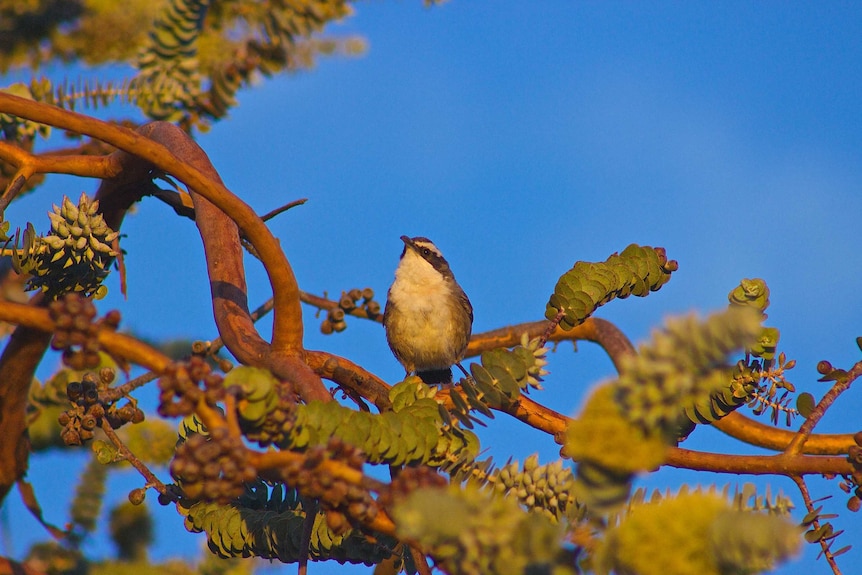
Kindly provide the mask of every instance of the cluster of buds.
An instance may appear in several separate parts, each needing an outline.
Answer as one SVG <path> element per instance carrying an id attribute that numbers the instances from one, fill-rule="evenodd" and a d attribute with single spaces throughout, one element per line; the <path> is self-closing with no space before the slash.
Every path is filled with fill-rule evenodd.
<path id="1" fill-rule="evenodd" d="M 144 413 L 132 402 L 128 402 L 121 407 L 114 404 L 105 405 L 100 396 L 100 392 L 105 390 L 114 379 L 116 373 L 110 368 L 102 368 L 98 374 L 91 372 L 85 373 L 80 382 L 74 381 L 67 384 L 66 394 L 73 407 L 59 415 L 58 421 L 63 427 L 61 436 L 66 445 L 80 445 L 94 436 L 94 431 L 105 418 L 114 430 L 126 423 L 138 423 L 144 420 Z"/>
<path id="2" fill-rule="evenodd" d="M 429 488 L 442 488 L 448 485 L 447 479 L 432 467 L 422 465 L 414 467 L 404 467 L 392 480 L 389 489 L 380 494 L 378 501 L 381 505 L 388 508 L 394 503 L 404 499 L 411 493 L 418 489 Z"/>
<path id="3" fill-rule="evenodd" d="M 248 462 L 248 453 L 240 438 L 231 436 L 226 427 L 212 429 L 208 435 L 194 434 L 179 446 L 170 466 L 171 475 L 179 482 L 186 497 L 226 503 L 244 493 L 244 484 L 253 481 L 257 478 L 257 470 Z"/>
<path id="4" fill-rule="evenodd" d="M 208 405 L 215 407 L 218 402 L 224 399 L 225 393 L 222 376 L 211 372 L 209 364 L 202 358 L 198 356 L 192 356 L 186 363 L 175 363 L 166 369 L 159 381 L 160 390 L 158 411 L 161 416 L 169 417 L 185 416 L 191 414 L 199 402 L 204 399 Z M 203 389 L 199 386 L 203 381 Z"/>
<path id="5" fill-rule="evenodd" d="M 346 315 L 358 309 L 362 309 L 370 319 L 375 319 L 380 315 L 381 307 L 379 303 L 374 300 L 374 291 L 370 288 L 361 289 L 355 288 L 345 292 L 343 292 L 337 306 L 328 310 L 327 316 L 321 324 L 321 333 L 328 335 L 334 332 L 340 332 L 347 328 L 345 320 Z"/>
<path id="6" fill-rule="evenodd" d="M 69 293 L 59 299 L 52 301 L 48 307 L 49 314 L 55 325 L 55 329 L 51 344 L 52 349 L 62 350 L 64 364 L 73 369 L 80 370 L 96 368 L 100 363 L 98 333 L 102 326 L 115 331 L 119 324 L 120 314 L 116 310 L 110 312 L 100 321 L 94 321 L 97 312 L 93 302 L 77 293 Z"/>
<path id="7" fill-rule="evenodd" d="M 334 533 L 342 534 L 349 529 L 351 519 L 365 522 L 373 520 L 379 512 L 379 504 L 371 495 L 367 489 L 332 474 L 323 463 L 327 461 L 337 461 L 360 472 L 365 462 L 365 457 L 361 450 L 335 437 L 331 437 L 326 446 L 317 446 L 309 449 L 302 461 L 289 464 L 282 468 L 283 478 L 286 483 L 295 488 L 304 496 L 320 500 L 329 527 Z"/>

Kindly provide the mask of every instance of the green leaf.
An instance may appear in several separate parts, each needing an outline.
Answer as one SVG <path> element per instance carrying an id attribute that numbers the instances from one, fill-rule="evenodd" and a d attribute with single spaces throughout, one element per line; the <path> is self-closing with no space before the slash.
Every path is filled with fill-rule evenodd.
<path id="1" fill-rule="evenodd" d="M 848 545 L 844 547 L 843 547 L 837 551 L 833 552 L 832 554 L 833 558 L 843 554 L 850 550 L 852 547 L 852 545 Z"/>
<path id="2" fill-rule="evenodd" d="M 816 402 L 812 394 L 806 392 L 799 395 L 796 402 L 796 408 L 803 417 L 808 418 L 811 414 L 816 406 Z"/>

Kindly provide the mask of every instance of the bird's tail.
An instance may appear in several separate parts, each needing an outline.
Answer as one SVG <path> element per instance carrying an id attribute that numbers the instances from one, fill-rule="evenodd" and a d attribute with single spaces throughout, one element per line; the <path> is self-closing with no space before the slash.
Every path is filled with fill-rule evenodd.
<path id="1" fill-rule="evenodd" d="M 449 384 L 453 382 L 452 372 L 451 368 L 444 368 L 442 369 L 437 369 L 421 371 L 417 371 L 416 375 L 421 378 L 424 383 L 428 385 L 432 385 Z"/>

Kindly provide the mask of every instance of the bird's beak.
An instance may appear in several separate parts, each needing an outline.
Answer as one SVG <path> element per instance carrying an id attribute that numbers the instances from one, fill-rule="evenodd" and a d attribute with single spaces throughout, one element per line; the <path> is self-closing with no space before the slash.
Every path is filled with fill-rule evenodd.
<path id="1" fill-rule="evenodd" d="M 411 238 L 405 235 L 403 235 L 399 238 L 404 242 L 405 246 L 408 246 L 415 249 L 415 245 Z"/>

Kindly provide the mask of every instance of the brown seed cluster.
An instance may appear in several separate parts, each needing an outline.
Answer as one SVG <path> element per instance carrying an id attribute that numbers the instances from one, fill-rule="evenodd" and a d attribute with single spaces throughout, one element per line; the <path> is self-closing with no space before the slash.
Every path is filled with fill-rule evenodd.
<path id="1" fill-rule="evenodd" d="M 321 506 L 324 511 L 329 526 L 335 533 L 342 533 L 348 529 L 351 520 L 365 522 L 373 520 L 379 512 L 379 505 L 366 488 L 349 482 L 343 478 L 335 476 L 323 465 L 325 461 L 336 460 L 355 470 L 361 470 L 365 462 L 365 458 L 361 450 L 344 442 L 340 438 L 332 437 L 326 445 L 309 448 L 303 461 L 285 466 L 282 470 L 284 482 L 294 487 L 304 496 L 320 500 Z"/>
<path id="2" fill-rule="evenodd" d="M 144 420 L 144 413 L 132 402 L 127 402 L 121 408 L 114 404 L 106 404 L 100 400 L 100 391 L 105 390 L 115 377 L 114 370 L 105 367 L 97 374 L 90 372 L 85 373 L 80 382 L 70 382 L 67 386 L 66 393 L 73 407 L 61 414 L 57 420 L 64 427 L 60 435 L 67 445 L 80 445 L 85 441 L 93 438 L 95 428 L 100 425 L 104 417 L 114 430 L 129 422 L 138 423 Z"/>
<path id="3" fill-rule="evenodd" d="M 374 319 L 380 314 L 381 308 L 380 304 L 374 300 L 374 291 L 370 288 L 361 289 L 355 288 L 343 293 L 338 302 L 338 306 L 328 310 L 326 319 L 321 323 L 321 332 L 326 335 L 336 332 L 344 331 L 347 326 L 345 319 L 346 314 L 358 308 L 364 309 L 369 318 Z"/>
<path id="4" fill-rule="evenodd" d="M 178 362 L 171 365 L 160 379 L 159 384 L 160 389 L 158 413 L 165 417 L 181 417 L 191 414 L 199 402 L 204 399 L 208 405 L 214 407 L 220 401 L 224 399 L 225 391 L 223 384 L 223 378 L 219 375 L 211 372 L 211 368 L 205 360 L 198 356 L 193 356 L 185 363 Z M 203 382 L 203 388 L 199 385 Z"/>
<path id="5" fill-rule="evenodd" d="M 244 484 L 253 481 L 257 478 L 256 469 L 248 462 L 248 453 L 240 438 L 232 437 L 226 428 L 217 428 L 212 430 L 208 436 L 197 434 L 192 435 L 178 447 L 170 467 L 171 474 L 180 484 L 185 496 L 192 499 L 201 499 L 222 503 L 226 503 L 242 494 L 244 490 Z"/>
<path id="6" fill-rule="evenodd" d="M 49 314 L 55 325 L 55 331 L 51 343 L 51 347 L 56 350 L 62 350 L 64 362 L 73 369 L 84 369 L 97 367 L 100 361 L 99 354 L 100 346 L 98 340 L 98 326 L 94 321 L 97 312 L 95 307 L 91 301 L 76 293 L 70 293 L 48 304 Z"/>
<path id="7" fill-rule="evenodd" d="M 389 490 L 381 494 L 378 500 L 381 505 L 388 507 L 397 501 L 404 498 L 417 489 L 426 488 L 440 488 L 445 487 L 448 483 L 446 479 L 434 468 L 425 465 L 414 467 L 406 467 L 399 472 L 390 483 Z"/>

